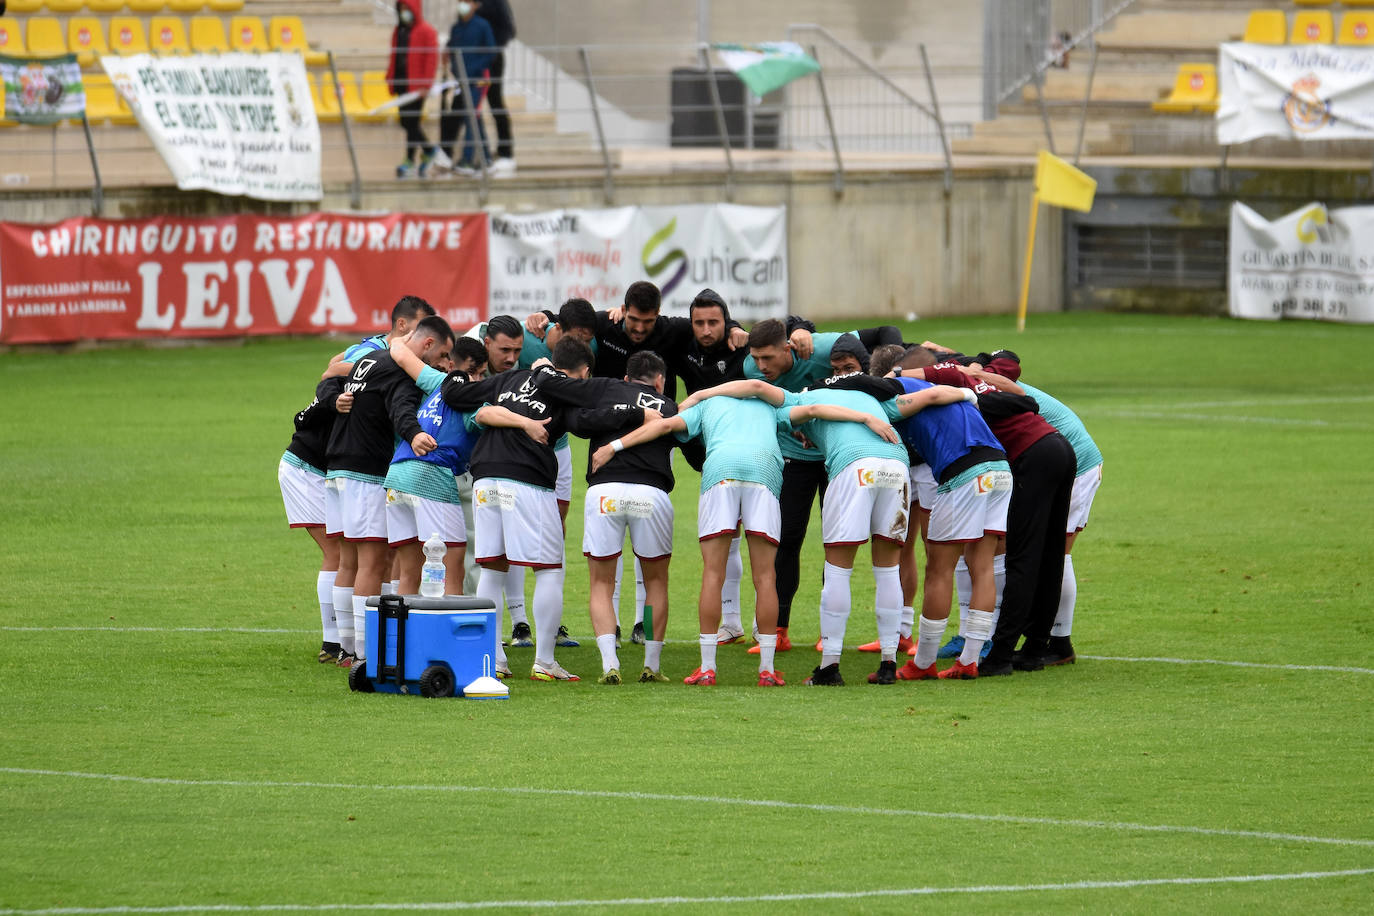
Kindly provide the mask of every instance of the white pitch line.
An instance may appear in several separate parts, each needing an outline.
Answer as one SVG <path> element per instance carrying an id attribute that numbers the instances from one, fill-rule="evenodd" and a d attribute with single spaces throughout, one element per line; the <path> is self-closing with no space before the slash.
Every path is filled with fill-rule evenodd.
<path id="1" fill-rule="evenodd" d="M 675 896 L 598 899 L 351 903 L 327 904 L 220 904 L 155 906 L 61 907 L 36 909 L 0 908 L 0 916 L 105 916 L 109 914 L 169 914 L 199 912 L 236 913 L 286 912 L 453 911 L 488 909 L 555 909 L 581 907 L 709 905 L 868 899 L 922 896 L 1128 889 L 1145 887 L 1243 884 L 1369 876 L 1374 873 L 1374 868 L 1224 876 L 1123 879 L 1016 885 L 982 885 L 958 887 L 925 887 L 748 895 L 724 895 L 704 897 Z"/>
<path id="2" fill-rule="evenodd" d="M 1190 659 L 1163 657 L 1130 657 L 1087 655 L 1079 654 L 1079 658 L 1105 661 L 1143 663 L 1157 663 L 1187 665 L 1213 665 L 1233 667 L 1304 671 L 1317 671 L 1374 675 L 1374 669 L 1359 667 L 1248 662 L 1211 659 Z"/>
<path id="3" fill-rule="evenodd" d="M 154 785 L 197 787 L 266 788 L 361 791 L 379 791 L 496 794 L 667 802 L 809 811 L 846 815 L 912 817 L 979 822 L 1040 825 L 1131 832 L 1172 833 L 1374 848 L 1374 840 L 1181 825 L 1162 825 L 996 814 L 984 814 L 794 802 L 779 800 L 605 790 L 558 789 L 512 786 L 469 786 L 449 784 L 361 784 L 300 781 L 188 779 L 10 767 L 0 767 L 0 773 L 24 776 L 41 776 Z"/>
<path id="4" fill-rule="evenodd" d="M 1291 397 L 1277 395 L 1271 398 L 1259 399 L 1239 399 L 1155 404 L 1160 409 L 1202 409 L 1226 407 L 1270 407 L 1297 406 L 1317 404 L 1335 404 L 1366 403 L 1374 401 L 1374 395 L 1320 396 L 1305 396 Z"/>
<path id="5" fill-rule="evenodd" d="M 1182 420 L 1204 422 L 1217 422 L 1329 429 L 1368 429 L 1371 424 L 1367 423 L 1310 419 L 1218 414 L 1192 413 L 1161 410 L 1108 409 L 1104 410 L 1086 410 L 1082 412 L 1090 416 L 1107 416 L 1128 419 L 1143 419 Z"/>

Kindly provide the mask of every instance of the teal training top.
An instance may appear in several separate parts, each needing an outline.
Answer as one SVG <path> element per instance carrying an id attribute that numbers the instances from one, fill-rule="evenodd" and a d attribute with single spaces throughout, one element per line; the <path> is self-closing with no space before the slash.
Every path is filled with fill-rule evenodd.
<path id="1" fill-rule="evenodd" d="M 789 392 L 798 392 L 831 375 L 830 352 L 835 342 L 842 335 L 834 331 L 813 334 L 813 352 L 810 358 L 803 360 L 794 357 L 792 367 L 770 383 Z M 805 448 L 791 433 L 779 433 L 779 443 L 784 457 L 795 460 L 818 461 L 823 457 L 817 450 Z M 749 356 L 744 360 L 743 373 L 745 378 L 767 380 L 758 369 L 753 357 Z"/>
<path id="2" fill-rule="evenodd" d="M 772 434 L 774 425 L 773 408 L 765 402 L 754 398 L 742 399 L 720 396 L 706 399 L 678 414 L 688 426 L 685 432 L 674 434 L 683 441 L 700 435 L 707 449 L 701 477 L 701 493 L 723 480 L 735 480 L 765 485 L 777 498 L 781 491 L 783 461 L 776 436 Z"/>
<path id="3" fill-rule="evenodd" d="M 1073 448 L 1077 461 L 1076 476 L 1081 475 L 1103 463 L 1103 456 L 1078 416 L 1061 402 L 1046 393 L 1023 382 L 1017 382 L 1037 404 L 1040 415 L 1068 440 Z"/>
<path id="4" fill-rule="evenodd" d="M 908 459 L 904 446 L 886 441 L 862 423 L 843 421 L 812 420 L 798 428 L 823 451 L 827 475 L 832 479 L 849 464 L 862 459 L 875 458 L 892 458 L 906 466 Z M 790 408 L 810 404 L 828 404 L 841 406 L 869 414 L 886 422 L 887 418 L 882 405 L 870 395 L 858 391 L 826 389 L 785 395 L 783 407 L 777 409 L 775 415 L 780 435 L 790 434 L 792 427 L 790 419 Z"/>

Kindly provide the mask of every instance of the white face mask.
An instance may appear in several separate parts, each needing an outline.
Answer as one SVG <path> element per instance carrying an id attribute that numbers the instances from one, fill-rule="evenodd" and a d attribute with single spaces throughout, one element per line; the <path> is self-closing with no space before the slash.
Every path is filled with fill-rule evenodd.
<path id="1" fill-rule="evenodd" d="M 408 26 L 412 24 L 414 17 L 412 12 L 407 8 L 403 8 L 398 15 L 401 23 Z"/>
<path id="2" fill-rule="evenodd" d="M 459 2 L 457 5 L 457 11 L 459 16 L 465 18 L 473 12 L 473 5 L 469 2 Z"/>

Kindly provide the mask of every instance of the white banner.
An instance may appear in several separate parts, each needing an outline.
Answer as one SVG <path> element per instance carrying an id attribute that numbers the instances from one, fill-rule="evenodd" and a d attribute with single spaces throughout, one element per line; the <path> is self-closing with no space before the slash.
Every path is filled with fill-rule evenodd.
<path id="1" fill-rule="evenodd" d="M 491 313 L 521 317 L 542 309 L 556 311 L 567 298 L 585 298 L 600 310 L 622 305 L 626 287 L 635 280 L 648 279 L 663 290 L 663 313 L 683 316 L 698 291 L 707 286 L 717 291 L 729 304 L 732 316 L 747 324 L 766 317 L 785 317 L 789 305 L 785 207 L 756 207 L 719 204 L 558 210 L 531 214 L 491 214 L 489 252 Z"/>
<path id="2" fill-rule="evenodd" d="M 183 190 L 201 189 L 268 200 L 314 201 L 322 199 L 320 134 L 301 55 L 276 53 L 233 54 L 160 57 L 147 54 L 102 57 L 100 62 L 126 100 Z"/>
<path id="3" fill-rule="evenodd" d="M 1220 102 L 1217 117 L 1218 143 L 1229 145 L 1269 136 L 1307 140 L 1374 139 L 1374 48 L 1318 45 L 1273 46 L 1242 43 L 1221 44 L 1219 75 Z"/>
<path id="4" fill-rule="evenodd" d="M 1231 213 L 1228 297 L 1231 316 L 1256 319 L 1300 318 L 1355 323 L 1374 323 L 1374 207 L 1356 207 L 1331 210 L 1314 203 L 1271 222 L 1243 204 L 1234 203 Z"/>

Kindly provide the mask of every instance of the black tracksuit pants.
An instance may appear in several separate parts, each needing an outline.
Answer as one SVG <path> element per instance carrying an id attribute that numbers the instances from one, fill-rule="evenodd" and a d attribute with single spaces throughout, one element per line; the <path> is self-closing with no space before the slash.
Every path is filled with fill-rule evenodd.
<path id="1" fill-rule="evenodd" d="M 775 560 L 775 574 L 779 608 L 777 625 L 783 628 L 789 626 L 792 601 L 799 587 L 800 567 L 800 553 L 810 519 L 813 503 L 818 498 L 823 507 L 827 479 L 824 461 L 808 461 L 785 458 L 780 499 L 781 521 L 781 536 Z"/>
<path id="2" fill-rule="evenodd" d="M 1071 493 L 1077 467 L 1074 450 L 1063 436 L 1055 432 L 1035 442 L 1012 463 L 1013 488 L 1008 515 L 1006 573 L 1001 612 L 987 663 L 1009 661 L 1020 636 L 1048 636 L 1058 608 L 1063 576 L 1064 543 Z"/>

